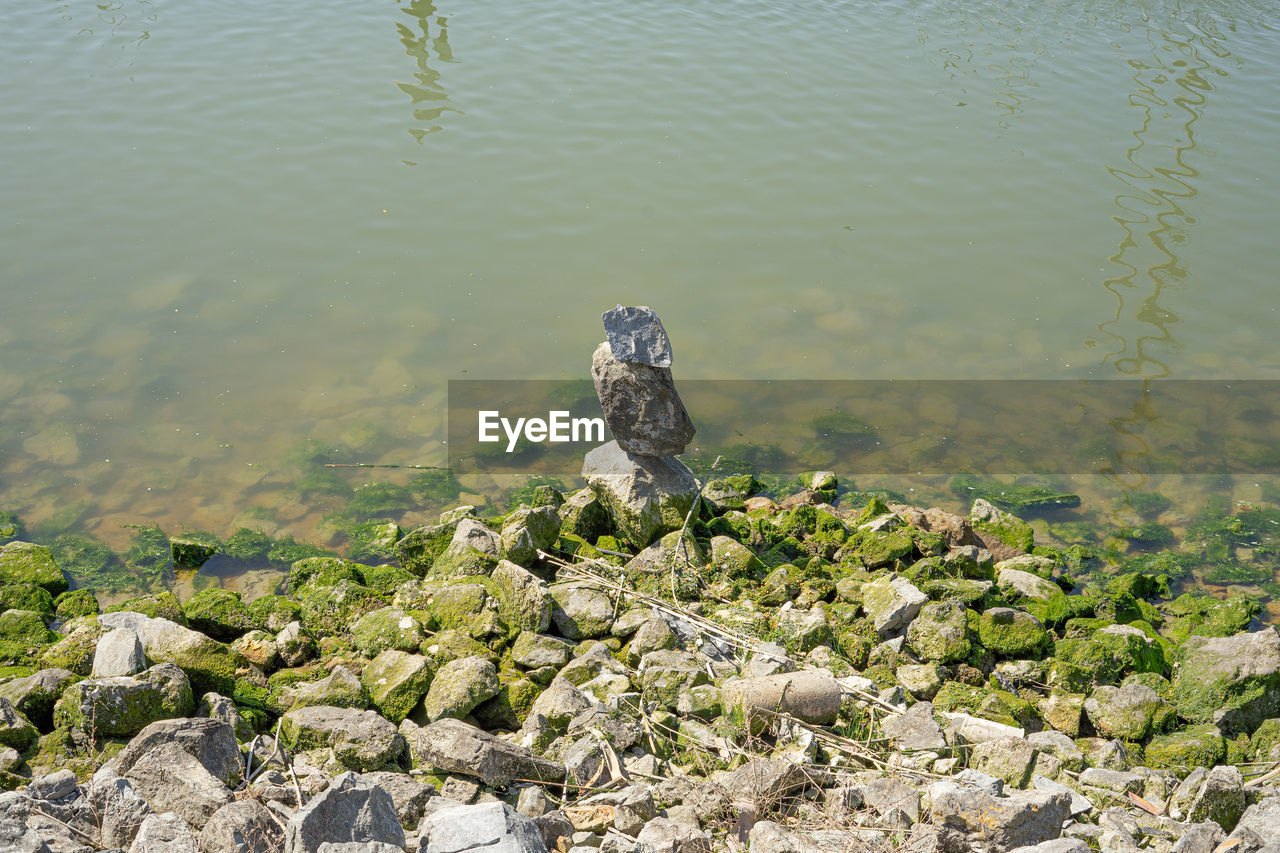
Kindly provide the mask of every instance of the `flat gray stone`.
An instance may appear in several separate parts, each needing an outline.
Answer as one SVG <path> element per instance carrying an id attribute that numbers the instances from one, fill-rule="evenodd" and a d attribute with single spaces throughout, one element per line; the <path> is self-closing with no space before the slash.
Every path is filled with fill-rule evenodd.
<path id="1" fill-rule="evenodd" d="M 1069 818 L 1071 798 L 1065 793 L 1033 791 L 1017 791 L 1007 797 L 994 797 L 989 793 L 944 780 L 934 783 L 930 788 L 933 821 L 939 831 L 939 840 L 944 850 L 959 850 L 980 849 L 1003 850 L 1039 844 L 1060 837 L 1064 821 Z"/>
<path id="2" fill-rule="evenodd" d="M 171 812 L 162 814 L 150 814 L 143 820 L 135 838 L 129 849 L 129 853 L 199 853 L 197 840 L 182 817 Z"/>
<path id="3" fill-rule="evenodd" d="M 146 669 L 145 658 L 141 641 L 134 631 L 126 627 L 119 627 L 104 633 L 97 642 L 93 661 L 91 676 L 97 678 L 134 675 Z"/>
<path id="4" fill-rule="evenodd" d="M 487 785 L 502 786 L 517 780 L 540 780 L 562 783 L 565 771 L 563 764 L 540 757 L 528 749 L 501 739 L 465 722 L 446 717 L 421 728 L 408 719 L 399 727 L 415 764 L 427 764 L 449 773 L 455 773 L 479 779 Z"/>
<path id="5" fill-rule="evenodd" d="M 669 338 L 660 320 L 654 311 L 648 306 L 626 307 L 620 305 L 602 314 L 607 340 L 616 358 L 620 361 L 637 363 L 658 367 L 670 367 L 672 363 L 672 353 Z"/>
<path id="6" fill-rule="evenodd" d="M 471 850 L 482 850 L 486 853 L 546 853 L 547 848 L 538 826 L 529 818 L 502 802 L 491 802 L 472 805 L 463 805 L 435 812 L 425 817 L 419 831 L 419 853 L 464 853 Z"/>

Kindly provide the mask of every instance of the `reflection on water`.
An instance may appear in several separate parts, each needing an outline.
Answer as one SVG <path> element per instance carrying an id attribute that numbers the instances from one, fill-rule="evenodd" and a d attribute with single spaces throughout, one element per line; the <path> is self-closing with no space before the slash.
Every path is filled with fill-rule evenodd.
<path id="1" fill-rule="evenodd" d="M 1180 5 L 1169 20 L 1144 20 L 1149 53 L 1127 59 L 1133 87 L 1127 102 L 1138 112 L 1138 125 L 1122 166 L 1107 166 L 1108 173 L 1124 186 L 1114 199 L 1119 212 L 1112 217 L 1124 231 L 1117 252 L 1108 259 L 1122 270 L 1121 274 L 1106 279 L 1102 285 L 1116 298 L 1115 316 L 1099 324 L 1104 351 L 1099 363 L 1111 363 L 1120 374 L 1143 379 L 1143 391 L 1150 392 L 1150 381 L 1172 375 L 1168 358 L 1181 350 L 1173 331 L 1181 318 L 1162 303 L 1170 293 L 1184 287 L 1188 273 L 1187 245 L 1196 217 L 1187 209 L 1198 193 L 1194 182 L 1201 174 L 1186 158 L 1196 147 L 1195 126 L 1204 113 L 1215 78 L 1228 77 L 1222 61 L 1230 57 L 1216 19 L 1197 9 L 1184 21 Z M 1132 416 L 1112 422 L 1119 444 L 1110 474 L 1123 489 L 1143 489 L 1148 481 L 1140 469 L 1151 448 L 1144 436 L 1146 426 L 1161 416 L 1147 393 L 1134 402 Z"/>
<path id="2" fill-rule="evenodd" d="M 1004 130 L 1011 129 L 1024 112 L 1024 105 L 1034 99 L 1038 84 L 1032 77 L 1040 58 L 1048 52 L 1036 33 L 1045 27 L 1045 16 L 1037 15 L 1035 21 L 1027 21 L 1022 5 L 993 2 L 979 4 L 948 2 L 926 4 L 916 14 L 918 41 L 926 46 L 937 40 L 933 55 L 951 80 L 961 85 L 956 106 L 968 106 L 982 100 L 997 108 L 997 126 Z M 930 33 L 936 28 L 944 29 L 944 35 L 936 37 Z"/>
<path id="3" fill-rule="evenodd" d="M 134 52 L 151 37 L 150 26 L 157 22 L 159 16 L 156 6 L 148 0 L 117 1 L 92 4 L 93 13 L 88 15 L 76 14 L 77 7 L 85 5 L 68 2 L 57 3 L 54 7 L 63 21 L 80 25 L 77 36 L 87 38 L 105 35 L 107 43 L 116 45 L 121 52 L 120 56 L 131 67 L 134 63 Z M 120 58 L 111 63 L 116 64 Z"/>
<path id="4" fill-rule="evenodd" d="M 1125 232 L 1116 253 L 1108 260 L 1122 268 L 1122 273 L 1102 282 L 1116 299 L 1115 317 L 1098 324 L 1105 351 L 1100 362 L 1110 362 L 1124 375 L 1158 378 L 1171 374 L 1165 358 L 1179 349 L 1172 330 L 1180 318 L 1160 302 L 1169 292 L 1184 286 L 1189 262 L 1179 252 L 1185 250 L 1195 218 L 1186 208 L 1198 193 L 1192 181 L 1201 175 L 1185 156 L 1196 148 L 1194 127 L 1203 114 L 1215 79 L 1228 77 L 1221 61 L 1229 57 L 1216 20 L 1199 11 L 1192 21 L 1173 20 L 1147 23 L 1146 34 L 1152 49 L 1148 55 L 1127 59 L 1134 88 L 1128 102 L 1139 114 L 1139 124 L 1122 166 L 1108 166 L 1108 172 L 1125 187 L 1114 199 L 1120 212 L 1113 217 Z"/>
<path id="5" fill-rule="evenodd" d="M 396 28 L 407 55 L 415 59 L 418 69 L 413 75 L 415 83 L 396 82 L 396 86 L 411 98 L 415 122 L 426 123 L 426 127 L 409 128 L 409 132 L 421 144 L 427 135 L 442 130 L 443 126 L 438 123 L 445 112 L 461 112 L 448 102 L 449 97 L 440 81 L 441 73 L 430 67 L 432 53 L 439 62 L 450 63 L 455 61 L 448 39 L 447 17 L 436 15 L 436 6 L 429 0 L 410 0 L 409 5 L 400 10 L 413 19 L 417 29 L 397 20 Z"/>

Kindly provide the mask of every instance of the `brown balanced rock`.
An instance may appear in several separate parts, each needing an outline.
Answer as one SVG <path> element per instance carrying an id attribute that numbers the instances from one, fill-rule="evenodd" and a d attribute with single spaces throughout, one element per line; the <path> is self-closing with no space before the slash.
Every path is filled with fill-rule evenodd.
<path id="1" fill-rule="evenodd" d="M 658 457 L 674 456 L 682 452 L 695 434 L 695 429 L 676 390 L 670 369 L 636 362 L 624 362 L 614 358 L 610 345 L 606 340 L 597 347 L 592 360 L 592 377 L 608 426 L 621 448 L 632 455 Z"/>

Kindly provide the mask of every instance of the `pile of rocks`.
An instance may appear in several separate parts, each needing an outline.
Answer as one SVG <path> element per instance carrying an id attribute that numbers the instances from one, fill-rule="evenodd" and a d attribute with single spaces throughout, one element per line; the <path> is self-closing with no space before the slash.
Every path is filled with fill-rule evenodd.
<path id="1" fill-rule="evenodd" d="M 607 503 L 611 514 L 619 519 L 618 532 L 636 547 L 647 546 L 660 531 L 682 521 L 690 506 L 698 484 L 689 470 L 676 456 L 683 452 L 696 431 L 675 387 L 671 371 L 672 353 L 669 338 L 657 315 L 648 306 L 618 307 L 603 314 L 606 338 L 593 353 L 591 372 L 604 417 L 615 439 L 586 453 L 582 477 Z"/>

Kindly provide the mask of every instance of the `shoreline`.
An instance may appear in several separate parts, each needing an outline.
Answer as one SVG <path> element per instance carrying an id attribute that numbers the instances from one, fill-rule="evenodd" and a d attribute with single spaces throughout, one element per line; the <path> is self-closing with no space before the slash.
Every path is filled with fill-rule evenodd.
<path id="1" fill-rule="evenodd" d="M 841 841 L 842 849 L 1003 849 L 1067 837 L 1169 850 L 1191 824 L 1215 820 L 1221 842 L 1249 807 L 1269 809 L 1280 788 L 1248 785 L 1280 762 L 1280 634 L 1252 622 L 1261 610 L 1248 596 L 1173 595 L 1167 570 L 1081 575 L 1083 551 L 1037 545 L 1029 523 L 979 497 L 966 516 L 873 498 L 847 507 L 834 473 L 811 472 L 796 492 L 773 501 L 750 474 L 708 481 L 695 514 L 693 490 L 652 491 L 638 505 L 634 482 L 598 482 L 568 495 L 542 484 L 514 512 L 486 521 L 464 506 L 409 532 L 384 530 L 385 564 L 366 565 L 335 556 L 307 555 L 289 564 L 286 594 L 245 599 L 212 585 L 183 601 L 165 591 L 106 608 L 68 583 L 47 548 L 18 542 L 0 546 L 8 609 L 0 619 L 11 666 L 0 673 L 0 712 L 7 703 L 5 788 L 37 790 L 55 770 L 77 770 L 67 809 L 101 794 L 101 762 L 137 751 L 149 727 L 193 727 L 192 714 L 221 722 L 255 756 L 278 735 L 290 759 L 275 757 L 274 786 L 244 785 L 287 829 L 302 819 L 286 777 L 306 779 L 305 800 L 381 789 L 397 809 L 406 784 L 437 811 L 505 806 L 533 821 L 544 844 L 626 849 L 680 832 L 694 848 L 779 850 Z M 448 756 L 464 746 L 548 771 L 536 789 Z M 1231 506 L 1196 520 L 1210 544 L 1267 518 Z M 400 816 L 400 850 L 430 840 L 431 809 Z M 134 768 L 118 775 L 164 804 L 173 792 Z M 218 821 L 207 803 L 181 818 L 193 838 Z M 1180 565 L 1155 549 L 1142 557 L 1150 569 Z M 748 778 L 776 786 L 743 799 L 739 790 Z M 25 833 L 53 830 L 28 809 Z M 229 797 L 243 779 L 218 781 Z M 979 815 L 1006 814 L 993 829 Z M 1027 810 L 1059 821 L 1027 821 Z"/>

